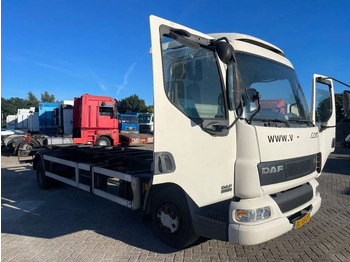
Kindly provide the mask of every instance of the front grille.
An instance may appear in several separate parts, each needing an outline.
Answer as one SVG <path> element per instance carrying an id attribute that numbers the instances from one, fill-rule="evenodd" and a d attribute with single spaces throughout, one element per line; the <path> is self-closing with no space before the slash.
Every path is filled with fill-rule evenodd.
<path id="1" fill-rule="evenodd" d="M 317 154 L 297 158 L 280 160 L 276 161 L 262 162 L 258 164 L 258 168 L 260 181 L 261 186 L 279 183 L 291 180 L 305 176 L 310 174 L 316 170 L 317 160 Z"/>
<path id="2" fill-rule="evenodd" d="M 139 130 L 141 131 L 150 132 L 151 128 L 151 126 L 147 125 L 139 125 Z"/>
<path id="3" fill-rule="evenodd" d="M 304 204 L 311 200 L 313 196 L 313 191 L 312 186 L 308 183 L 301 186 L 285 191 L 275 194 L 270 195 L 275 202 L 276 202 L 280 209 L 282 213 L 283 213 L 287 212 Z"/>
<path id="4" fill-rule="evenodd" d="M 306 175 L 315 170 L 315 164 L 316 166 L 315 159 L 313 158 L 308 158 L 306 159 L 293 162 L 286 163 L 286 175 L 288 178 L 299 177 Z"/>

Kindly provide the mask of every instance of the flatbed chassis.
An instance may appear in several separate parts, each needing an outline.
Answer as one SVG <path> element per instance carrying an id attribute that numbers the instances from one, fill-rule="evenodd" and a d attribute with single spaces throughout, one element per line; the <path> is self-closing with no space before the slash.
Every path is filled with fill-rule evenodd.
<path id="1" fill-rule="evenodd" d="M 33 159 L 33 167 L 37 172 L 37 176 L 42 172 L 49 178 L 70 185 L 99 196 L 134 210 L 140 209 L 145 195 L 152 175 L 153 151 L 139 148 L 105 147 L 100 148 L 87 146 L 69 146 L 48 150 L 38 151 Z M 38 165 L 39 161 L 42 161 L 42 165 Z M 38 170 L 38 168 L 44 168 L 44 170 Z"/>

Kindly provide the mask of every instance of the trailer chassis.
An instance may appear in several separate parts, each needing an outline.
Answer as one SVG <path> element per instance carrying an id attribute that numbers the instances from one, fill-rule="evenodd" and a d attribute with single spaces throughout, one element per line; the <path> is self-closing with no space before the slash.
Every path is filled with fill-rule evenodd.
<path id="1" fill-rule="evenodd" d="M 91 193 L 134 210 L 139 210 L 142 206 L 142 201 L 147 190 L 144 189 L 146 184 L 148 185 L 152 176 L 150 164 L 153 158 L 153 152 L 149 150 L 131 149 L 126 149 L 113 147 L 107 148 L 85 147 L 72 146 L 54 150 L 38 151 L 33 160 L 33 167 L 37 172 L 37 179 L 39 184 L 43 181 L 43 188 L 47 188 L 51 186 L 53 181 L 58 181 Z"/>

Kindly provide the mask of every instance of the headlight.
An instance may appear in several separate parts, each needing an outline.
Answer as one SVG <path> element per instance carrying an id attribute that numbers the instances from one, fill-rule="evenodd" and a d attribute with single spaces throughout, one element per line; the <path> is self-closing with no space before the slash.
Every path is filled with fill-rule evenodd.
<path id="1" fill-rule="evenodd" d="M 271 211 L 270 207 L 262 207 L 264 208 L 252 209 L 237 209 L 236 212 L 236 219 L 241 222 L 255 222 L 263 220 L 269 218 L 271 215 Z"/>

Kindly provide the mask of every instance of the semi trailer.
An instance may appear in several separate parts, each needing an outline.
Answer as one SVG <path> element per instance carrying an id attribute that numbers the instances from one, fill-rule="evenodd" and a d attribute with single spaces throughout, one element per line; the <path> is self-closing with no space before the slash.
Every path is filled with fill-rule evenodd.
<path id="1" fill-rule="evenodd" d="M 254 245 L 273 239 L 293 229 L 297 230 L 311 219 L 320 208 L 321 202 L 317 179 L 320 175 L 328 157 L 335 147 L 335 106 L 333 82 L 331 78 L 319 75 L 313 75 L 311 106 L 310 110 L 293 66 L 281 49 L 265 41 L 248 35 L 229 33 L 207 35 L 176 23 L 154 16 L 150 16 L 154 88 L 154 144 L 152 150 L 119 147 L 99 148 L 75 146 L 37 152 L 33 161 L 39 187 L 45 189 L 60 181 L 105 198 L 151 217 L 156 233 L 166 244 L 179 248 L 183 248 L 195 242 L 199 236 L 227 241 L 237 244 Z M 349 114 L 350 92 L 344 92 L 344 113 Z"/>
<path id="2" fill-rule="evenodd" d="M 73 115 L 71 110 L 73 101 L 64 100 L 58 103 L 49 103 L 45 102 L 39 103 L 39 107 L 37 109 L 31 108 L 27 118 L 26 119 L 26 128 L 24 133 L 11 135 L 3 139 L 3 145 L 15 154 L 17 154 L 20 150 L 23 156 L 27 156 L 32 148 L 53 144 L 72 143 L 72 138 L 68 131 L 72 129 L 73 124 L 71 120 Z"/>
<path id="3" fill-rule="evenodd" d="M 15 154 L 20 154 L 20 156 L 28 156 L 33 148 L 37 148 L 50 147 L 58 145 L 64 145 L 81 144 L 103 146 L 116 146 L 120 143 L 124 145 L 134 145 L 146 143 L 153 143 L 153 136 L 148 134 L 128 133 L 120 133 L 119 131 L 117 107 L 116 102 L 112 97 L 83 94 L 82 96 L 74 99 L 74 101 L 64 100 L 58 103 L 39 103 L 39 133 L 37 134 L 30 132 L 28 134 L 16 135 L 6 138 L 5 143 L 13 149 Z"/>

